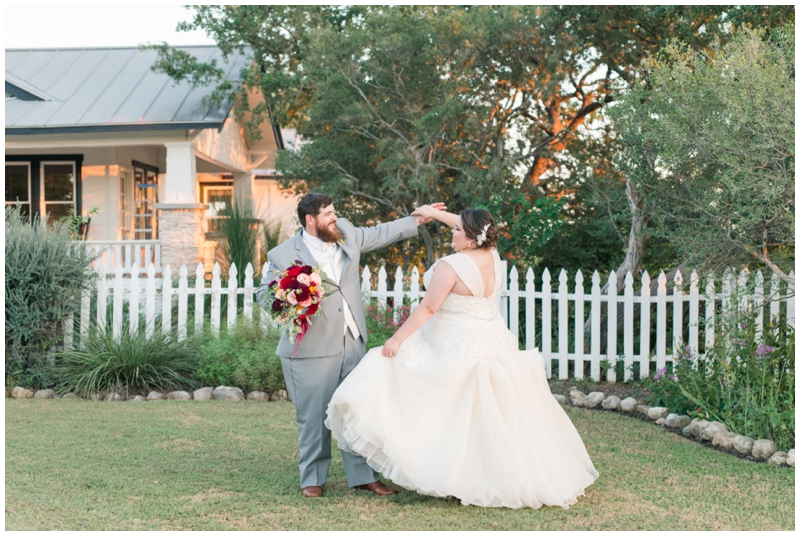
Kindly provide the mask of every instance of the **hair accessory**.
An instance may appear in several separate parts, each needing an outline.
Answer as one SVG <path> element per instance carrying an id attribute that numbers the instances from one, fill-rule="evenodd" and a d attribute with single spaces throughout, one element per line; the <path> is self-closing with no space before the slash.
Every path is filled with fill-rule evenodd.
<path id="1" fill-rule="evenodd" d="M 489 228 L 491 225 L 491 223 L 487 223 L 483 228 L 482 232 L 477 236 L 477 246 L 481 246 L 486 239 L 486 233 Z"/>

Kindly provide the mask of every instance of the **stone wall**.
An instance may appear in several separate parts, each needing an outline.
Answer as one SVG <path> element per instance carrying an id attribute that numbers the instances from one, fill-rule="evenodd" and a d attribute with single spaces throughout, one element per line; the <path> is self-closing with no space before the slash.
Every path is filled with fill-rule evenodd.
<path id="1" fill-rule="evenodd" d="M 162 265 L 171 265 L 175 277 L 182 264 L 186 265 L 190 275 L 193 275 L 198 262 L 203 262 L 207 255 L 203 230 L 204 208 L 196 208 L 171 209 L 161 208 L 159 223 L 159 236 L 161 241 L 162 255 Z"/>

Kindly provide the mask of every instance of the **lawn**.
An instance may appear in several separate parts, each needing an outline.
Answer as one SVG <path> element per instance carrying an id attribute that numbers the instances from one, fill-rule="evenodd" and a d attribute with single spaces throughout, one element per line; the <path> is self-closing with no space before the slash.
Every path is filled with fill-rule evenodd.
<path id="1" fill-rule="evenodd" d="M 80 400 L 6 400 L 6 530 L 474 530 L 495 529 L 532 530 L 794 530 L 794 470 L 751 462 L 707 448 L 640 420 L 615 413 L 567 408 L 601 476 L 578 503 L 567 510 L 549 507 L 538 510 L 488 509 L 462 506 L 459 501 L 429 498 L 405 491 L 387 499 L 347 488 L 340 456 L 336 452 L 323 499 L 305 500 L 299 493 L 294 412 L 291 403 L 171 401 L 139 403 L 105 403 Z"/>

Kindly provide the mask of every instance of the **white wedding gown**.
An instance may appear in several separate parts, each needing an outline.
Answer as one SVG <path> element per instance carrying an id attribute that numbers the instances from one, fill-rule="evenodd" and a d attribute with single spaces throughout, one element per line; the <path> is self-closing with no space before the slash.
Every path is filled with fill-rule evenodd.
<path id="1" fill-rule="evenodd" d="M 441 259 L 452 267 L 474 296 L 449 294 L 433 317 L 403 343 L 394 359 L 381 356 L 381 348 L 371 349 L 335 392 L 327 410 L 326 424 L 342 449 L 364 456 L 371 467 L 404 488 L 435 497 L 458 497 L 464 505 L 511 508 L 571 505 L 598 476 L 577 430 L 549 390 L 543 360 L 537 350 L 519 351 L 517 340 L 506 326 L 497 306 L 502 277 L 499 255 L 493 250 L 495 265 L 494 291 L 486 299 L 479 268 L 467 254 L 457 254 Z"/>

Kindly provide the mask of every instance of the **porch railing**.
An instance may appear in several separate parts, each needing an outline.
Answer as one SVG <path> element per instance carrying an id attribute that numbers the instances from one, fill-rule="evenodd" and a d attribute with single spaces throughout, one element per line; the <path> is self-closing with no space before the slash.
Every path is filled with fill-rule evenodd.
<path id="1" fill-rule="evenodd" d="M 87 243 L 96 257 L 95 267 L 101 261 L 107 271 L 113 273 L 118 265 L 128 272 L 135 265 L 139 267 L 140 273 L 145 274 L 149 265 L 153 264 L 157 275 L 162 274 L 161 247 L 161 240 L 93 240 Z"/>

